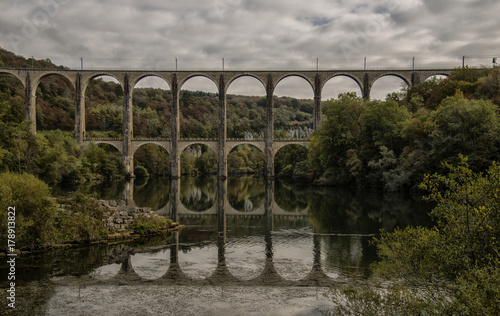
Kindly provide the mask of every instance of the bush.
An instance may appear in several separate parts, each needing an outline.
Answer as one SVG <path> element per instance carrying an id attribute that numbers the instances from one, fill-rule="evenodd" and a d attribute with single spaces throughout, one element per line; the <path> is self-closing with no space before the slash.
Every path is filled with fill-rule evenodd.
<path id="1" fill-rule="evenodd" d="M 163 217 L 157 216 L 153 216 L 151 217 L 140 217 L 136 218 L 133 222 L 128 228 L 134 231 L 134 233 L 141 235 L 147 235 L 160 233 L 160 232 L 169 228 L 172 223 L 172 219 L 167 219 Z"/>
<path id="2" fill-rule="evenodd" d="M 68 198 L 58 199 L 58 202 L 65 205 L 65 208 L 57 213 L 55 220 L 55 226 L 58 233 L 56 242 L 60 243 L 75 242 L 89 242 L 105 238 L 108 233 L 108 229 L 104 221 L 104 208 L 93 198 L 80 194 L 75 194 Z"/>
<path id="3" fill-rule="evenodd" d="M 55 206 L 50 197 L 50 193 L 48 185 L 38 179 L 34 175 L 26 174 L 4 173 L 0 175 L 0 205 L 2 216 L 1 234 L 2 238 L 1 242 L 5 247 L 7 244 L 6 238 L 7 218 L 8 207 L 15 207 L 16 241 L 16 248 L 31 248 L 43 246 L 53 243 L 56 238 L 56 232 L 53 225 L 55 216 Z"/>

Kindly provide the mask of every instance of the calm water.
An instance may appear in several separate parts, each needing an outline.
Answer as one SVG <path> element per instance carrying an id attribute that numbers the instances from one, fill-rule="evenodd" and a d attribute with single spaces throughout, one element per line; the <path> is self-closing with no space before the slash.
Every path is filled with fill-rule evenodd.
<path id="1" fill-rule="evenodd" d="M 429 207 L 418 198 L 407 194 L 384 193 L 375 191 L 306 187 L 254 177 L 234 177 L 221 182 L 214 177 L 189 177 L 174 181 L 166 179 L 140 179 L 127 183 L 112 183 L 94 187 L 90 186 L 78 188 L 103 199 L 125 199 L 129 205 L 150 207 L 158 213 L 172 219 L 187 227 L 171 236 L 107 246 L 98 246 L 54 252 L 36 256 L 19 258 L 17 265 L 18 280 L 22 280 L 20 291 L 30 293 L 31 298 L 23 298 L 24 292 L 17 295 L 28 304 L 34 304 L 31 286 L 41 285 L 49 290 L 35 297 L 44 304 L 48 314 L 56 315 L 76 311 L 82 315 L 94 313 L 113 316 L 119 310 L 128 312 L 139 310 L 136 314 L 215 314 L 252 314 L 245 305 L 260 302 L 261 309 L 277 314 L 314 314 L 318 312 L 313 306 L 327 304 L 317 290 L 326 291 L 328 286 L 371 277 L 368 265 L 376 260 L 375 251 L 369 241 L 382 230 L 391 231 L 397 227 L 430 224 L 427 214 Z M 145 300 L 154 300 L 145 306 L 129 297 L 141 292 Z M 5 282 L 7 271 L 2 259 L 1 279 Z M 103 297 L 114 302 L 115 307 L 102 303 Z M 54 192 L 60 194 L 76 188 L 65 188 Z"/>

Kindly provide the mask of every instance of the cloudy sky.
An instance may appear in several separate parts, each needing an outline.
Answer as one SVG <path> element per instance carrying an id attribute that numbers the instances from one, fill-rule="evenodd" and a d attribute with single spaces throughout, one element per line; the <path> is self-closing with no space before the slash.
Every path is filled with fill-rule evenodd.
<path id="1" fill-rule="evenodd" d="M 500 13 L 500 1 L 494 0 L 335 0 L 188 0 L 182 1 L 160 0 L 3 0 L 0 4 L 0 46 L 19 55 L 50 59 L 56 63 L 75 68 L 80 67 L 80 57 L 84 57 L 84 67 L 174 69 L 176 57 L 179 68 L 222 68 L 222 57 L 226 68 L 315 68 L 318 57 L 320 68 L 363 68 L 365 56 L 368 68 L 385 67 L 411 67 L 413 56 L 417 67 L 459 67 L 465 54 L 467 64 L 492 66 L 492 57 L 500 56 L 500 25 L 497 21 Z M 288 85 L 278 86 L 277 94 L 287 94 L 312 97 L 312 90 L 298 79 L 290 79 Z M 342 80 L 331 84 L 325 95 L 335 95 L 340 86 L 349 89 L 353 82 Z M 247 86 L 247 82 L 243 80 L 229 92 L 239 92 Z M 263 94 L 263 87 L 247 88 L 249 94 Z M 391 85 L 391 79 L 381 84 L 381 90 Z M 194 81 L 193 85 L 203 86 L 203 82 Z M 397 89 L 400 82 L 394 81 Z M 385 89 L 378 94 L 385 95 Z"/>

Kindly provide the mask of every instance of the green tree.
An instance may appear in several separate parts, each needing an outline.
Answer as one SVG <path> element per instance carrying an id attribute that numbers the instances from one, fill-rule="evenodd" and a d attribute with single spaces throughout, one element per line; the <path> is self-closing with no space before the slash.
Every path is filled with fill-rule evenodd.
<path id="1" fill-rule="evenodd" d="M 437 225 L 433 228 L 411 228 L 383 234 L 376 242 L 378 253 L 382 261 L 376 265 L 376 271 L 383 276 L 419 284 L 430 291 L 440 291 L 449 297 L 457 314 L 470 315 L 497 315 L 500 309 L 500 250 L 497 242 L 500 237 L 500 212 L 498 194 L 500 187 L 500 164 L 494 163 L 484 174 L 472 172 L 467 163 L 467 159 L 462 157 L 459 166 L 445 165 L 449 172 L 445 175 L 427 175 L 420 187 L 430 192 L 426 199 L 431 200 L 437 203 L 431 214 L 436 220 Z"/>
<path id="2" fill-rule="evenodd" d="M 362 145 L 362 140 L 363 126 L 362 115 L 365 106 L 362 99 L 358 97 L 353 93 L 341 94 L 337 100 L 330 100 L 325 103 L 323 122 L 312 138 L 308 158 L 310 170 L 317 176 L 323 176 L 319 183 L 326 184 L 350 184 L 355 181 L 354 174 L 357 170 L 352 170 L 346 167 L 348 163 L 346 158 L 349 151 L 354 155 L 360 152 Z"/>

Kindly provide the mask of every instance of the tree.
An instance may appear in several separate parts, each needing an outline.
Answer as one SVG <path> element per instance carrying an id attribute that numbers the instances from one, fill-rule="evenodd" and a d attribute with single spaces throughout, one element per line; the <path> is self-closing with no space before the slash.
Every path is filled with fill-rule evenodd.
<path id="1" fill-rule="evenodd" d="M 485 174 L 473 172 L 469 167 L 466 158 L 460 156 L 461 162 L 456 166 L 445 164 L 449 172 L 445 175 L 427 175 L 420 187 L 431 193 L 425 198 L 437 203 L 431 214 L 436 220 L 437 225 L 433 228 L 412 227 L 390 233 L 385 233 L 375 242 L 382 261 L 376 265 L 376 271 L 384 277 L 420 285 L 421 289 L 445 293 L 449 298 L 454 310 L 463 315 L 497 315 L 500 311 L 500 249 L 498 242 L 500 235 L 500 202 L 498 193 L 500 189 L 500 164 L 494 162 Z"/>
<path id="2" fill-rule="evenodd" d="M 349 151 L 359 152 L 361 150 L 363 127 L 362 115 L 365 106 L 362 99 L 357 97 L 355 93 L 340 94 L 338 100 L 333 99 L 326 102 L 324 108 L 324 118 L 322 124 L 314 134 L 312 139 L 308 157 L 309 167 L 315 175 L 322 175 L 323 179 L 321 182 L 325 184 L 349 184 L 354 182 L 355 180 L 349 172 L 350 168 L 346 168 L 346 158 Z"/>

